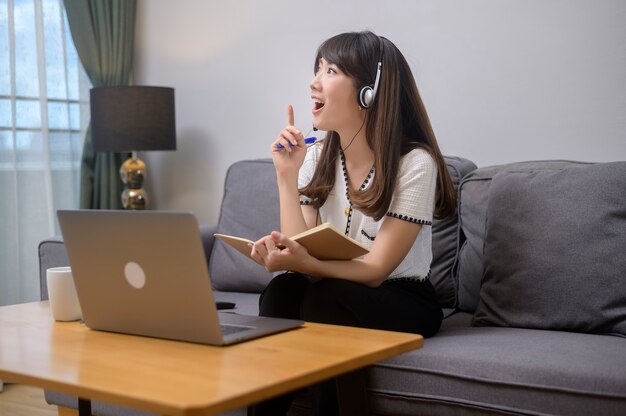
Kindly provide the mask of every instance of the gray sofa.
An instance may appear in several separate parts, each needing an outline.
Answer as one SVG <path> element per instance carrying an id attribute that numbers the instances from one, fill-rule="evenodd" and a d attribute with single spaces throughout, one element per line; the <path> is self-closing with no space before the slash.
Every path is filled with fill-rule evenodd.
<path id="1" fill-rule="evenodd" d="M 464 158 L 447 157 L 448 167 L 459 190 L 458 217 L 433 223 L 433 261 L 431 278 L 447 316 L 438 335 L 426 340 L 423 348 L 374 365 L 367 371 L 371 413 L 378 415 L 476 415 L 491 414 L 626 415 L 626 162 L 597 164 L 561 161 L 526 162 L 479 168 Z M 214 231 L 257 238 L 278 227 L 275 174 L 270 160 L 236 162 L 228 171 L 218 225 L 201 228 L 212 280 L 218 299 L 236 302 L 238 312 L 256 315 L 259 293 L 272 277 L 260 267 L 213 238 Z M 63 243 L 58 237 L 43 241 L 39 247 L 42 297 L 46 300 L 45 269 L 67 263 Z M 144 413 L 94 402 L 95 415 L 139 415 Z M 76 399 L 46 391 L 47 402 L 76 408 Z M 306 395 L 302 391 L 292 409 L 292 414 L 308 414 Z"/>

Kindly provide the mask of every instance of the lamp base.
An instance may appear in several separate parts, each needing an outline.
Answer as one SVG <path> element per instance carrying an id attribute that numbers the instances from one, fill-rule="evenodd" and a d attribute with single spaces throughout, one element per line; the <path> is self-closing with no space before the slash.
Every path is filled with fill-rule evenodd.
<path id="1" fill-rule="evenodd" d="M 128 189 L 128 188 L 123 191 L 121 196 L 122 204 L 125 209 L 136 210 L 142 210 L 146 208 L 147 203 L 145 190 L 143 188 L 135 189 Z"/>
<path id="2" fill-rule="evenodd" d="M 136 157 L 136 153 L 132 152 L 133 156 L 125 161 L 120 168 L 120 176 L 125 187 L 121 197 L 122 204 L 125 209 L 142 210 L 146 208 L 147 202 L 147 194 L 143 188 L 143 183 L 146 173 L 146 165 L 142 160 Z"/>

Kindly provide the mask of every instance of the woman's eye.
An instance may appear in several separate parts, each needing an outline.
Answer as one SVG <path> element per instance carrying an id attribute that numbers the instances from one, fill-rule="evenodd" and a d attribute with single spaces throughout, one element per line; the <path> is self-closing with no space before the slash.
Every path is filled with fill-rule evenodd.
<path id="1" fill-rule="evenodd" d="M 333 68 L 328 68 L 327 71 L 328 74 L 335 74 L 338 72 Z"/>

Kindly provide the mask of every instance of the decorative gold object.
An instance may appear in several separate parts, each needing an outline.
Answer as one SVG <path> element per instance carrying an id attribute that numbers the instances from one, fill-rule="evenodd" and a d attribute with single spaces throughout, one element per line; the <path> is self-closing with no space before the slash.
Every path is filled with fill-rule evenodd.
<path id="1" fill-rule="evenodd" d="M 143 187 L 143 183 L 146 173 L 146 166 L 144 162 L 136 156 L 136 152 L 132 152 L 132 157 L 126 160 L 122 165 L 120 169 L 120 176 L 125 187 L 121 197 L 123 206 L 126 209 L 142 210 L 146 208 L 147 202 L 147 195 Z"/>

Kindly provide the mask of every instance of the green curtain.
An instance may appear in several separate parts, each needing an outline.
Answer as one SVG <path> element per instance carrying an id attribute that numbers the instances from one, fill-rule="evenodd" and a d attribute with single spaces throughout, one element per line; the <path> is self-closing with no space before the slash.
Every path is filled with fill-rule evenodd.
<path id="1" fill-rule="evenodd" d="M 129 85 L 132 73 L 136 8 L 136 0 L 64 0 L 65 7 L 72 37 L 80 59 L 93 86 L 122 86 Z M 93 149 L 90 122 L 85 138 L 83 150 L 81 170 L 80 207 L 86 209 L 122 209 L 120 197 L 123 187 L 119 174 L 121 163 L 129 157 L 129 153 L 95 153 Z"/>

